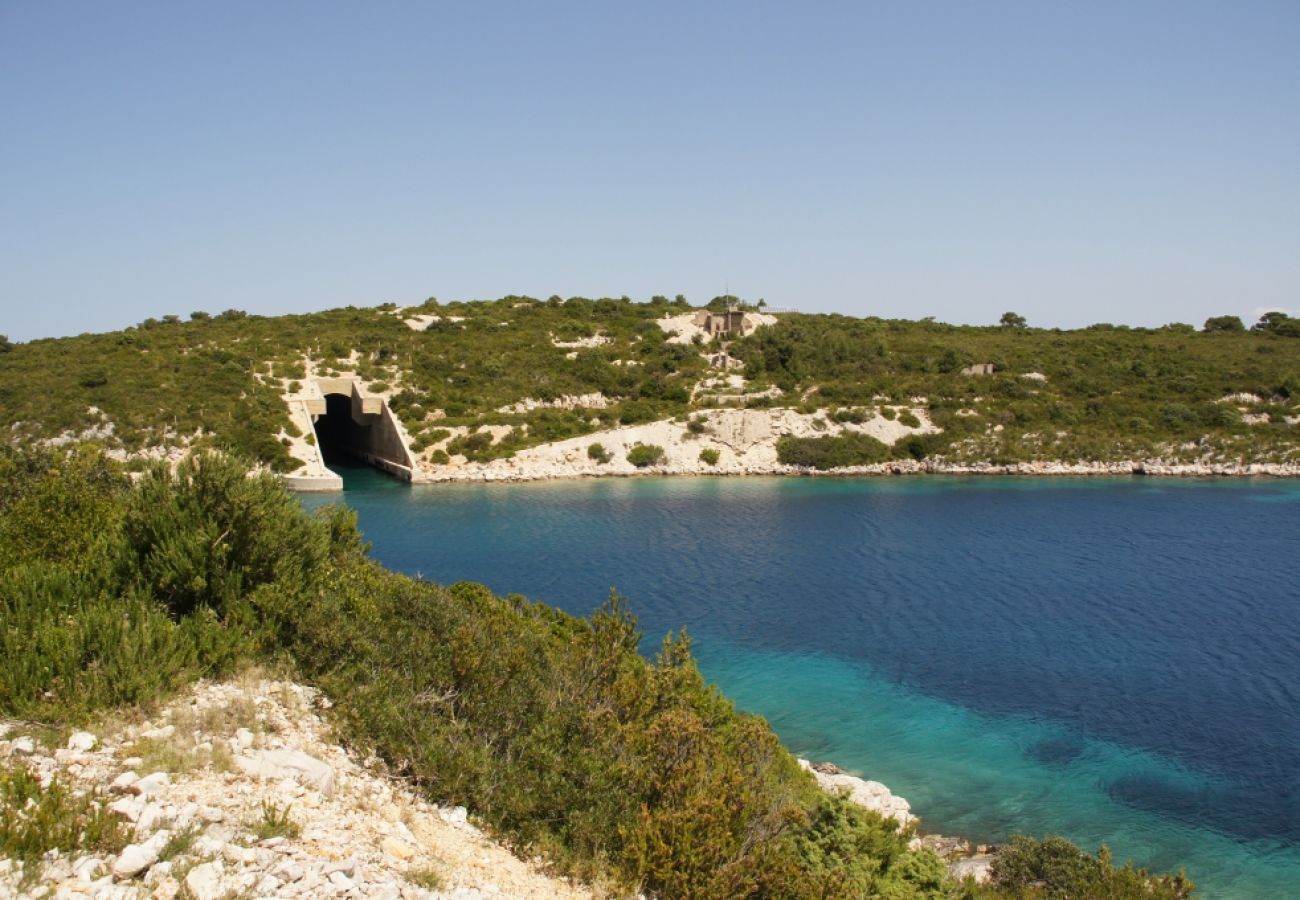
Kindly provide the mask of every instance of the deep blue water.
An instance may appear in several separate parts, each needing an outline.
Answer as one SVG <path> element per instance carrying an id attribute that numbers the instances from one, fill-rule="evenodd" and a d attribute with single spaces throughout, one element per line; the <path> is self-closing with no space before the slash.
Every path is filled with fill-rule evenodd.
<path id="1" fill-rule="evenodd" d="M 346 496 L 382 563 L 442 582 L 474 580 L 586 615 L 617 585 L 640 618 L 649 652 L 668 629 L 689 628 L 704 673 L 743 707 L 766 716 L 793 751 L 881 780 L 909 800 L 928 829 L 993 841 L 1018 832 L 1059 832 L 1092 849 L 1105 841 L 1120 858 L 1163 869 L 1185 865 L 1208 897 L 1300 897 L 1300 483 L 1126 479 L 636 479 L 491 486 L 404 486 L 365 470 L 345 470 Z"/>

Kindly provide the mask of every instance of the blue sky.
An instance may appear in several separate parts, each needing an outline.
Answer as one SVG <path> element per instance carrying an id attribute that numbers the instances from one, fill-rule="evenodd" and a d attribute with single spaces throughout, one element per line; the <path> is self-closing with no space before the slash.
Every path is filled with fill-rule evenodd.
<path id="1" fill-rule="evenodd" d="M 1037 325 L 1072 327 L 1103 321 L 1147 325 L 1282 308 L 1300 312 L 1300 2 L 1079 2 L 631 3 L 35 2 L 0 0 L 0 331 L 17 340 L 123 327 L 148 317 L 236 307 L 260 313 L 501 296 L 685 294 L 698 303 L 724 291 L 808 310 L 988 323 L 1014 309 Z"/>

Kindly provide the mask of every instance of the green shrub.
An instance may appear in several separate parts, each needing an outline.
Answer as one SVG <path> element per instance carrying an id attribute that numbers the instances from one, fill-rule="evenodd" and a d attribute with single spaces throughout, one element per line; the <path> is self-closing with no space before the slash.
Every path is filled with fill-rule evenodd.
<path id="1" fill-rule="evenodd" d="M 826 436 L 809 438 L 783 437 L 777 443 L 777 460 L 783 464 L 825 470 L 850 466 L 867 465 L 887 460 L 890 456 L 890 448 L 878 440 L 867 435 L 849 432 L 836 436 Z"/>
<path id="2" fill-rule="evenodd" d="M 291 804 L 282 808 L 270 801 L 264 799 L 261 804 L 261 817 L 253 825 L 253 833 L 260 840 L 264 840 L 277 837 L 296 838 L 301 834 L 301 826 L 291 816 Z"/>
<path id="3" fill-rule="evenodd" d="M 463 435 L 452 440 L 446 445 L 447 452 L 452 455 L 459 454 L 463 455 L 470 461 L 486 461 L 493 458 L 493 437 L 490 431 L 478 431 Z"/>
<path id="4" fill-rule="evenodd" d="M 631 425 L 654 421 L 659 418 L 659 412 L 655 405 L 647 401 L 636 400 L 623 404 L 619 411 L 619 423 L 625 425 Z"/>
<path id="5" fill-rule="evenodd" d="M 612 456 L 601 443 L 593 443 L 588 446 L 587 451 L 588 458 L 600 464 L 608 463 L 612 458 Z"/>
<path id="6" fill-rule="evenodd" d="M 1192 895 L 1195 885 L 1183 875 L 1152 875 L 1129 864 L 1120 869 L 1113 866 L 1110 853 L 1104 846 L 1094 858 L 1063 838 L 1051 835 L 1040 840 L 1017 835 L 996 856 L 991 870 L 992 882 L 1001 888 L 1027 892 L 1028 896 L 1051 898 L 1093 897 L 1111 900 L 1181 900 Z"/>
<path id="7" fill-rule="evenodd" d="M 220 619 L 231 615 L 237 602 L 260 586 L 274 582 L 292 584 L 309 582 L 329 552 L 327 536 L 301 513 L 297 503 L 271 475 L 248 476 L 242 466 L 223 457 L 208 454 L 194 457 L 177 467 L 174 475 L 161 465 L 148 472 L 132 495 L 123 522 L 123 581 L 150 591 L 177 617 L 207 607 Z"/>
<path id="8" fill-rule="evenodd" d="M 714 448 L 705 448 L 700 450 L 699 459 L 708 465 L 715 466 L 719 462 L 720 456 L 719 451 Z"/>
<path id="9" fill-rule="evenodd" d="M 1204 324 L 1203 331 L 1208 333 L 1221 332 L 1231 333 L 1245 331 L 1245 327 L 1241 319 L 1237 316 L 1226 315 L 1208 318 Z"/>
<path id="10" fill-rule="evenodd" d="M 108 811 L 105 799 L 95 794 L 77 794 L 56 777 L 43 788 L 39 777 L 20 764 L 0 768 L 0 857 L 32 862 L 54 849 L 63 853 L 79 851 L 113 855 L 128 844 L 128 832 L 119 819 Z"/>
<path id="11" fill-rule="evenodd" d="M 637 468 L 644 468 L 660 464 L 665 460 L 665 454 L 663 448 L 657 445 L 637 444 L 627 452 L 627 461 Z"/>
<path id="12" fill-rule="evenodd" d="M 905 410 L 898 414 L 898 422 L 910 428 L 920 428 L 922 423 L 919 418 L 910 410 Z"/>

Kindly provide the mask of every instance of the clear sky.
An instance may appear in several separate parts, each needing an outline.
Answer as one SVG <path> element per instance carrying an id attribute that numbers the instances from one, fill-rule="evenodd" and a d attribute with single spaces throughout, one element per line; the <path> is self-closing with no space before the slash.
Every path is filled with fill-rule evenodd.
<path id="1" fill-rule="evenodd" d="M 1279 308 L 1300 312 L 1300 2 L 1171 0 L 976 2 L 440 2 L 85 2 L 0 0 L 0 331 L 17 340 L 123 327 L 151 316 L 235 307 L 266 314 L 341 306 L 529 295 L 684 295 L 698 303 L 724 291 L 806 310 L 991 323 L 1012 309 L 1036 325 L 1072 327 L 1105 321 L 1143 326 Z"/>

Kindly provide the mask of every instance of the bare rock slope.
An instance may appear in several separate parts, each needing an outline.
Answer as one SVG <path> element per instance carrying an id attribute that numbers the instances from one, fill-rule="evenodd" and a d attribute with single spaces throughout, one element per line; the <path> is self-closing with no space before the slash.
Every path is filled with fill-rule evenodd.
<path id="1" fill-rule="evenodd" d="M 547 875 L 536 861 L 521 861 L 469 822 L 464 809 L 434 806 L 336 744 L 316 710 L 329 702 L 311 688 L 282 681 L 247 679 L 239 683 L 200 684 L 145 723 L 106 725 L 99 733 L 77 732 L 55 749 L 43 748 L 22 723 L 0 723 L 0 767 L 25 766 L 47 785 L 55 778 L 80 793 L 95 793 L 124 824 L 130 844 L 114 854 L 51 852 L 32 864 L 0 858 L 0 897 L 113 898 L 329 897 L 406 898 L 587 898 L 601 895 L 593 889 Z"/>

